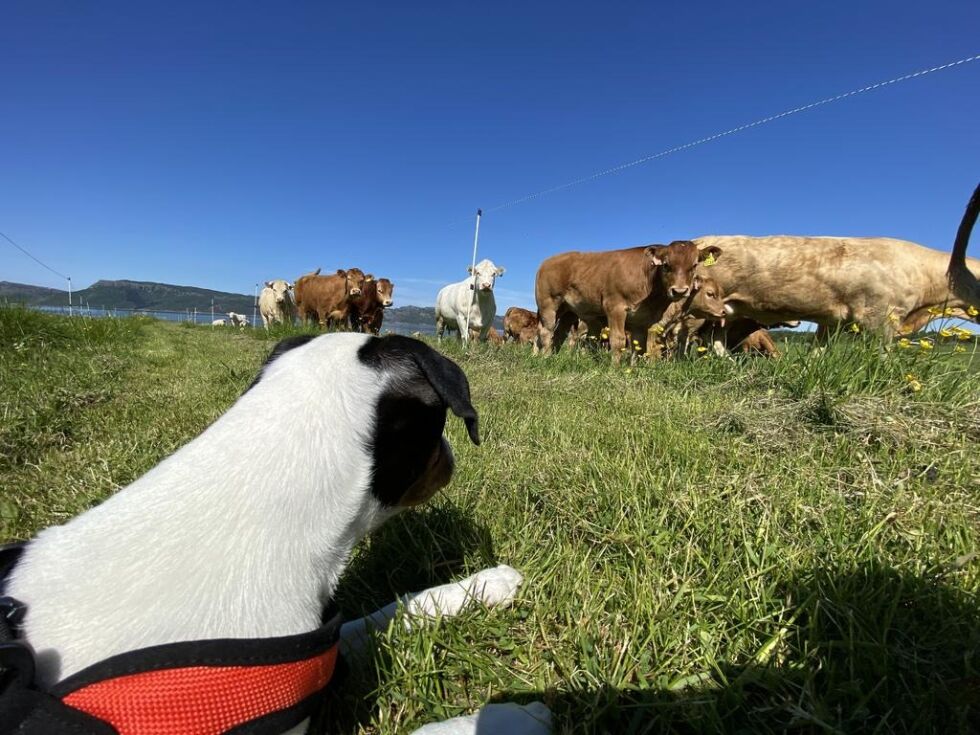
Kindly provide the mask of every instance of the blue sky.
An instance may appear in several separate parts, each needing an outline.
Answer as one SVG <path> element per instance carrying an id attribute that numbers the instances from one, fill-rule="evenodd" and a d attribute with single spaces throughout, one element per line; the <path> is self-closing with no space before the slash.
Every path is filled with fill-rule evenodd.
<path id="1" fill-rule="evenodd" d="M 849 89 L 980 53 L 980 2 L 969 1 L 814 3 L 351 3 L 71 2 L 67 0 L 7 0 L 0 10 L 0 229 L 83 287 L 102 277 L 153 280 L 250 293 L 255 281 L 353 265 L 396 280 L 396 304 L 431 303 L 439 285 L 464 278 L 470 255 L 473 213 L 527 194 Z M 613 248 L 713 233 L 890 235 L 949 250 L 962 211 L 980 173 L 980 61 L 806 112 L 484 217 L 480 253 L 508 269 L 498 284 L 498 307 L 533 304 L 533 274 L 542 258 L 561 250 Z M 0 279 L 63 287 L 61 280 L 0 241 Z"/>

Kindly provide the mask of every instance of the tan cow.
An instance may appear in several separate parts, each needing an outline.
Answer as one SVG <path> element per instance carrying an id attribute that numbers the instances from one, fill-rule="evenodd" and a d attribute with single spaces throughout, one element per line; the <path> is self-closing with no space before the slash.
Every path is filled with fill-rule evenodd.
<path id="1" fill-rule="evenodd" d="M 711 257 L 717 261 L 722 253 L 721 247 L 706 247 L 700 251 L 692 241 L 676 241 L 667 246 L 655 245 L 602 252 L 567 252 L 545 259 L 536 274 L 536 298 L 540 322 L 538 340 L 540 351 L 547 355 L 554 349 L 559 349 L 569 330 L 581 319 L 587 323 L 590 336 L 597 334 L 604 320 L 608 325 L 614 362 L 618 362 L 626 348 L 626 329 L 645 343 L 647 329 L 660 319 L 669 304 L 684 298 L 697 287 L 695 268 L 699 261 Z"/>
<path id="2" fill-rule="evenodd" d="M 946 312 L 973 318 L 980 303 L 980 289 L 977 285 L 980 260 L 964 257 L 972 223 L 976 221 L 976 191 L 960 228 L 952 256 L 911 242 L 887 238 L 710 236 L 696 239 L 699 249 L 722 248 L 726 256 L 710 271 L 725 293 L 726 310 L 730 316 L 752 318 L 764 324 L 793 320 L 813 321 L 825 330 L 852 323 L 890 336 L 923 328 L 931 319 Z"/>
<path id="3" fill-rule="evenodd" d="M 684 299 L 670 304 L 659 321 L 650 327 L 647 333 L 646 356 L 655 359 L 662 357 L 668 350 L 683 354 L 686 350 L 689 338 L 700 329 L 710 320 L 721 320 L 725 318 L 724 295 L 715 279 L 708 276 L 698 275 L 700 287 Z"/>
<path id="4" fill-rule="evenodd" d="M 503 318 L 505 340 L 512 340 L 522 344 L 532 343 L 537 336 L 538 320 L 537 314 L 531 311 L 520 307 L 512 306 L 507 309 Z"/>
<path id="5" fill-rule="evenodd" d="M 321 327 L 343 327 L 347 325 L 350 300 L 360 294 L 367 280 L 373 280 L 373 276 L 365 275 L 358 267 L 346 270 L 338 269 L 335 274 L 327 276 L 319 275 L 319 269 L 296 280 L 294 287 L 298 314 L 301 322 L 305 323 L 314 316 Z"/>

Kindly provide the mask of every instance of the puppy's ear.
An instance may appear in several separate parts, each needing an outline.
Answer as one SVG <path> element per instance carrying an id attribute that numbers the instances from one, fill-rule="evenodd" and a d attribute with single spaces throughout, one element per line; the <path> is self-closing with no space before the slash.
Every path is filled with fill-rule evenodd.
<path id="1" fill-rule="evenodd" d="M 400 335 L 370 339 L 359 352 L 362 359 L 369 363 L 402 362 L 408 358 L 416 365 L 443 404 L 464 421 L 469 436 L 475 445 L 479 445 L 478 415 L 471 402 L 469 386 L 466 376 L 458 365 L 421 341 Z"/>
<path id="2" fill-rule="evenodd" d="M 429 346 L 417 340 L 408 340 L 414 346 L 408 351 L 442 401 L 455 415 L 464 420 L 470 440 L 476 445 L 480 445 L 477 413 L 471 402 L 468 380 L 462 370 L 457 364 Z"/>

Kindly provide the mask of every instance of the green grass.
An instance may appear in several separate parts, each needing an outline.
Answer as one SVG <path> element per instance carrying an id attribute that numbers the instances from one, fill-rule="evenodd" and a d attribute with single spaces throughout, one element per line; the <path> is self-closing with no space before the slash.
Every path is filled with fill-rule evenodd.
<path id="1" fill-rule="evenodd" d="M 515 606 L 505 610 L 477 610 L 411 632 L 395 625 L 378 640 L 371 666 L 349 673 L 327 700 L 331 732 L 402 733 L 428 721 L 473 711 L 487 701 L 543 699 L 554 709 L 558 733 L 767 732 L 970 732 L 980 730 L 980 451 L 980 359 L 945 348 L 883 350 L 873 337 L 845 335 L 818 356 L 802 341 L 784 342 L 781 360 L 707 358 L 613 369 L 604 355 L 562 354 L 543 361 L 522 348 L 442 346 L 470 376 L 484 444 L 473 448 L 454 417 L 447 428 L 459 462 L 453 483 L 426 507 L 400 516 L 359 546 L 338 595 L 349 616 L 388 602 L 397 595 L 505 562 L 522 571 L 526 580 Z M 260 332 L 187 328 L 145 320 L 73 320 L 0 308 L 0 513 L 3 539 L 24 538 L 85 509 L 146 470 L 212 422 L 248 384 L 274 339 Z"/>

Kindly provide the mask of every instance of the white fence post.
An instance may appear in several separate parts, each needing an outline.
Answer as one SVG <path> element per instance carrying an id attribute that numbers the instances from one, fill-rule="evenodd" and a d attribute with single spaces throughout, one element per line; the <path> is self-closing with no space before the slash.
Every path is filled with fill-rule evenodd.
<path id="1" fill-rule="evenodd" d="M 461 336 L 466 343 L 469 339 L 469 329 L 470 315 L 477 296 L 477 287 L 475 271 L 478 243 L 479 230 L 482 214 L 482 209 L 477 209 L 474 239 L 470 273 L 473 280 L 472 289 L 471 303 L 466 315 L 465 325 L 466 333 Z"/>

